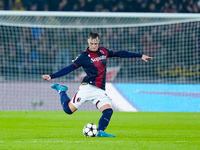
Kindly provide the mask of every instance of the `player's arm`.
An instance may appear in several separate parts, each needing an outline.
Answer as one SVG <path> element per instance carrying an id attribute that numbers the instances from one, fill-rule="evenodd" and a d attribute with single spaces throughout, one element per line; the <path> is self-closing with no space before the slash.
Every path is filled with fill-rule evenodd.
<path id="1" fill-rule="evenodd" d="M 42 78 L 45 80 L 49 80 L 63 76 L 67 74 L 76 69 L 76 67 L 72 64 L 60 70 L 53 74 L 49 75 L 42 75 Z"/>
<path id="2" fill-rule="evenodd" d="M 111 51 L 113 52 L 112 56 L 113 55 L 112 57 L 118 57 L 127 58 L 136 57 L 140 58 L 146 62 L 148 62 L 148 60 L 152 60 L 153 58 L 154 57 L 150 57 L 148 56 L 143 54 L 135 53 L 127 51 Z"/>
<path id="3" fill-rule="evenodd" d="M 42 78 L 45 80 L 49 80 L 63 76 L 71 72 L 72 71 L 73 71 L 81 66 L 82 66 L 84 61 L 82 60 L 86 59 L 83 57 L 85 56 L 84 53 L 82 53 L 78 55 L 74 61 L 73 59 L 73 63 L 70 65 L 64 68 L 53 74 L 49 75 L 42 75 Z"/>
<path id="4" fill-rule="evenodd" d="M 128 58 L 133 57 L 137 57 L 142 58 L 142 54 L 130 52 L 128 51 L 114 51 L 114 56 L 117 57 Z"/>

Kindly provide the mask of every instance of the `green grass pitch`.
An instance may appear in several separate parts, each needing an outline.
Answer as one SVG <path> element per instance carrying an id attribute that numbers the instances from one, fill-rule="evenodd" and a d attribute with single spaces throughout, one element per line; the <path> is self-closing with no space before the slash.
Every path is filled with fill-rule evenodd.
<path id="1" fill-rule="evenodd" d="M 110 124 L 106 130 L 107 133 L 116 135 L 116 138 L 97 138 L 95 137 L 87 138 L 83 136 L 82 130 L 85 124 L 90 123 L 98 124 L 98 120 L 102 114 L 97 111 L 78 111 L 72 115 L 67 115 L 61 111 L 0 111 L 0 150 L 8 150 L 17 149 L 22 150 L 62 150 L 115 150 L 157 150 L 200 150 L 200 113 L 161 113 L 157 112 L 153 113 L 149 112 L 114 112 Z"/>

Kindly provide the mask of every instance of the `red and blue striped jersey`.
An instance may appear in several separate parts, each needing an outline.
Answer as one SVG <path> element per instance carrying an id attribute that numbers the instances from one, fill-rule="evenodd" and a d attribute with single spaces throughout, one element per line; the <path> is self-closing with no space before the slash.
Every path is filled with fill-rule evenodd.
<path id="1" fill-rule="evenodd" d="M 93 52 L 88 49 L 80 54 L 73 62 L 73 65 L 77 68 L 81 67 L 82 66 L 85 71 L 87 75 L 88 76 L 85 76 L 82 82 L 83 83 L 94 85 L 100 88 L 105 90 L 106 74 L 106 66 L 107 58 L 109 57 L 113 57 L 115 56 L 115 52 L 102 47 L 98 47 L 100 48 L 95 52 Z"/>
<path id="2" fill-rule="evenodd" d="M 142 54 L 135 53 L 127 51 L 112 51 L 102 47 L 101 48 L 100 46 L 96 52 L 93 52 L 88 49 L 77 56 L 77 57 L 73 62 L 72 64 L 64 68 L 63 68 L 55 73 L 50 75 L 51 79 L 57 78 L 63 76 L 80 67 L 83 67 L 87 75 L 84 78 L 82 82 L 82 83 L 89 84 L 93 85 L 102 89 L 105 90 L 106 74 L 106 66 L 107 58 L 110 57 L 117 57 L 126 58 L 137 57 L 141 58 L 142 56 Z"/>

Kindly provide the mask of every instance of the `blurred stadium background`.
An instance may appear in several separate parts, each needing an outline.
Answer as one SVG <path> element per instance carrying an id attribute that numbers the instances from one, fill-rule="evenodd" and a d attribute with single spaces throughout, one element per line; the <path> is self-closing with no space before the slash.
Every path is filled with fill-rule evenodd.
<path id="1" fill-rule="evenodd" d="M 58 94 L 50 88 L 50 85 L 56 82 L 69 86 L 69 95 L 71 98 L 78 89 L 81 79 L 84 75 L 82 69 L 79 69 L 66 76 L 48 82 L 42 81 L 41 74 L 51 74 L 69 64 L 79 53 L 87 48 L 87 36 L 92 31 L 98 32 L 101 37 L 101 46 L 114 50 L 125 50 L 149 55 L 154 57 L 153 61 L 146 63 L 139 59 L 127 59 L 113 58 L 108 61 L 108 85 L 107 89 L 113 100 L 113 105 L 115 110 L 124 111 L 123 106 L 128 111 L 191 112 L 200 112 L 200 90 L 199 81 L 200 75 L 200 39 L 200 15 L 198 14 L 200 10 L 200 1 L 194 0 L 182 0 L 178 1 L 170 0 L 100 0 L 35 0 L 0 0 L 0 33 L 0 110 L 61 110 Z M 92 104 L 87 103 L 79 110 L 97 110 Z M 3 11 L 5 10 L 22 10 L 20 11 Z"/>

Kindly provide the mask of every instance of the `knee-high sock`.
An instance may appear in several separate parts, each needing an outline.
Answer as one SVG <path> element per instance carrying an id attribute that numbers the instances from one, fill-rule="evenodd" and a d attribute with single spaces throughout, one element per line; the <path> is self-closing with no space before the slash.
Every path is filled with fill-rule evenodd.
<path id="1" fill-rule="evenodd" d="M 60 98 L 61 104 L 63 108 L 64 111 L 68 114 L 72 114 L 73 113 L 69 107 L 68 103 L 70 102 L 70 99 L 67 95 L 65 91 L 62 91 L 58 94 L 60 94 Z"/>
<path id="2" fill-rule="evenodd" d="M 101 119 L 100 117 L 99 123 L 98 130 L 100 130 L 104 131 L 107 127 L 111 118 L 112 114 L 113 114 L 113 110 L 110 108 L 106 109 L 101 113 L 103 113 Z"/>

